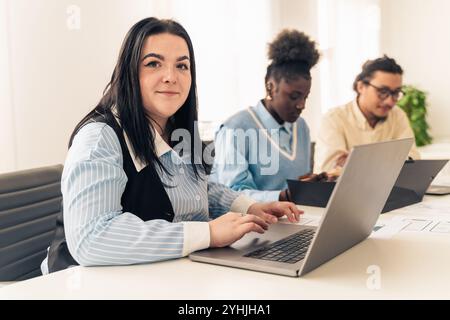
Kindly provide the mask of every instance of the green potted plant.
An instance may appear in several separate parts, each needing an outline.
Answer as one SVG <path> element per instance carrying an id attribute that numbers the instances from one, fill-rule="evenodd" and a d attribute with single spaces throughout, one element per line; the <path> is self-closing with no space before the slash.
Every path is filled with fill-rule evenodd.
<path id="1" fill-rule="evenodd" d="M 403 89 L 404 95 L 402 99 L 398 101 L 398 106 L 403 109 L 406 113 L 408 117 L 415 136 L 416 145 L 419 147 L 424 146 L 432 142 L 432 137 L 428 134 L 429 126 L 426 120 L 427 110 L 427 93 L 413 86 L 405 86 Z"/>

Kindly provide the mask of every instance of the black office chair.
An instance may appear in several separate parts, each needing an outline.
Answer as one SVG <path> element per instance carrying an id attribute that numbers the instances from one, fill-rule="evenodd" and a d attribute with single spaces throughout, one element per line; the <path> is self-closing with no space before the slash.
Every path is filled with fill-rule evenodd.
<path id="1" fill-rule="evenodd" d="M 211 172 L 214 160 L 215 154 L 215 148 L 214 141 L 212 140 L 205 140 L 203 141 L 202 142 L 202 146 L 203 156 L 206 163 L 209 164 L 206 169 L 206 172 L 208 175 L 212 173 Z"/>
<path id="2" fill-rule="evenodd" d="M 60 183 L 63 165 L 52 166 L 3 174 L 0 175 L 0 281 L 15 281 L 28 279 L 41 275 L 40 264 L 45 258 L 56 227 L 56 218 L 62 209 L 62 199 Z"/>

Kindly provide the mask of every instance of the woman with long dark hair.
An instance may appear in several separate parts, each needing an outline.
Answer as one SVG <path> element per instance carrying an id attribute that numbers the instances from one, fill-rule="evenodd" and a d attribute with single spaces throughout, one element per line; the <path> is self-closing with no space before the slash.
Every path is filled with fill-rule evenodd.
<path id="1" fill-rule="evenodd" d="M 185 29 L 175 21 L 147 18 L 134 25 L 126 36 L 112 77 L 99 104 L 77 125 L 70 139 L 69 150 L 62 177 L 63 213 L 58 219 L 55 238 L 50 247 L 48 256 L 42 265 L 43 273 L 60 270 L 73 265 L 120 265 L 150 262 L 178 258 L 200 249 L 227 246 L 252 231 L 261 233 L 285 214 L 291 222 L 297 221 L 301 212 L 290 202 L 259 203 L 222 185 L 208 182 L 208 166 L 202 155 L 202 150 L 196 127 L 197 115 L 196 75 L 193 46 Z M 183 136 L 182 149 L 178 152 L 173 136 Z"/>

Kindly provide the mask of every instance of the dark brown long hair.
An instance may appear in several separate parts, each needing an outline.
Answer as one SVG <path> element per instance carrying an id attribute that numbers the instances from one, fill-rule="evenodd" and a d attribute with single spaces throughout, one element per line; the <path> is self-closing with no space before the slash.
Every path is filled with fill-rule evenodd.
<path id="1" fill-rule="evenodd" d="M 157 164 L 167 172 L 157 156 L 154 141 L 155 131 L 149 124 L 143 106 L 139 81 L 139 62 L 144 42 L 148 36 L 167 33 L 181 37 L 186 41 L 190 57 L 191 87 L 187 98 L 184 104 L 170 119 L 174 129 L 185 129 L 189 131 L 191 139 L 191 160 L 196 176 L 199 177 L 197 169 L 198 159 L 194 160 L 196 140 L 199 140 L 197 125 L 198 115 L 197 107 L 196 72 L 193 46 L 187 31 L 178 23 L 172 20 L 162 20 L 151 17 L 137 22 L 128 32 L 122 45 L 118 59 L 110 81 L 105 88 L 103 96 L 97 106 L 84 117 L 76 126 L 70 138 L 69 147 L 71 146 L 74 137 L 81 128 L 95 117 L 99 115 L 111 116 L 113 107 L 117 108 L 117 112 L 123 129 L 128 137 L 136 157 L 144 163 L 154 166 Z M 207 168 L 202 156 L 200 167 Z"/>

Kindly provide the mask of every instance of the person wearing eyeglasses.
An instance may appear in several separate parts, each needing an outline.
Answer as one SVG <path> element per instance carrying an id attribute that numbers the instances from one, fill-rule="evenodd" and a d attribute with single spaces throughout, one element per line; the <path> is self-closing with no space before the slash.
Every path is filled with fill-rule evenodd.
<path id="1" fill-rule="evenodd" d="M 330 110 L 323 117 L 318 134 L 316 144 L 314 165 L 315 171 L 336 171 L 343 167 L 345 163 L 350 150 L 357 145 L 414 137 L 413 132 L 406 114 L 403 110 L 396 105 L 403 96 L 402 88 L 403 68 L 393 59 L 385 55 L 383 57 L 365 62 L 361 72 L 354 81 L 353 88 L 357 95 L 354 100 L 342 106 Z M 408 156 L 413 159 L 421 158 L 414 144 Z"/>

